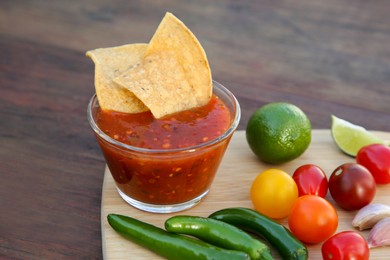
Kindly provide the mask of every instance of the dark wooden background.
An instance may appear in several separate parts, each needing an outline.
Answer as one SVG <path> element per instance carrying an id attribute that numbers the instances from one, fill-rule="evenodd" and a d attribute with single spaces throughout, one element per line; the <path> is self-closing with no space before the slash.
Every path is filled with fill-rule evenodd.
<path id="1" fill-rule="evenodd" d="M 242 118 L 239 128 L 244 131 L 249 116 L 259 107 L 269 102 L 282 101 L 294 103 L 307 113 L 314 128 L 330 128 L 330 115 L 334 114 L 372 130 L 390 131 L 390 0 L 363 1 L 357 0 L 307 0 L 189 1 L 169 0 L 165 1 L 117 0 L 46 0 L 0 0 L 0 184 L 0 259 L 102 259 L 100 209 L 104 162 L 86 119 L 87 102 L 94 92 L 94 64 L 84 56 L 88 49 L 140 42 L 148 42 L 166 11 L 174 13 L 195 33 L 208 55 L 214 78 L 235 93 L 242 107 Z"/>

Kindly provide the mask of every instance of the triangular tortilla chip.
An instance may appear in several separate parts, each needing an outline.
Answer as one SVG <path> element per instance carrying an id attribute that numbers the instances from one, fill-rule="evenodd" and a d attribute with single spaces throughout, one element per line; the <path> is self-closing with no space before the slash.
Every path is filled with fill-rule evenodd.
<path id="1" fill-rule="evenodd" d="M 134 67 L 123 74 L 114 80 L 118 84 L 134 93 L 151 111 L 157 119 L 165 115 L 204 105 L 208 103 L 212 94 L 212 83 L 211 72 L 206 55 L 202 47 L 196 38 L 188 28 L 178 19 L 169 12 L 164 17 L 149 44 L 146 51 L 144 59 L 139 66 Z"/>
<path id="2" fill-rule="evenodd" d="M 130 113 L 137 113 L 149 110 L 131 91 L 118 85 L 113 82 L 113 79 L 119 76 L 133 66 L 140 63 L 144 56 L 148 44 L 128 44 L 120 46 L 108 48 L 101 48 L 89 51 L 85 54 L 92 59 L 95 64 L 95 89 L 99 104 L 102 109 Z"/>
<path id="3" fill-rule="evenodd" d="M 178 111 L 183 111 L 199 105 L 191 87 L 185 77 L 184 71 L 178 63 L 171 52 L 159 52 L 161 53 L 152 54 L 146 57 L 139 65 L 134 67 L 128 72 L 115 79 L 115 82 L 123 86 L 128 86 L 139 99 L 148 106 L 155 118 L 160 118 L 166 115 L 174 113 Z"/>

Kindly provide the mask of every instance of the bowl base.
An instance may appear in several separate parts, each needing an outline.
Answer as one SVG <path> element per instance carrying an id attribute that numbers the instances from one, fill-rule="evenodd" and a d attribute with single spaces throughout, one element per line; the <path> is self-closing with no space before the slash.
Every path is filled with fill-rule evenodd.
<path id="1" fill-rule="evenodd" d="M 131 198 L 125 194 L 118 188 L 117 189 L 117 190 L 122 199 L 132 206 L 136 208 L 147 212 L 154 213 L 170 213 L 182 211 L 193 207 L 199 203 L 207 194 L 209 190 L 206 191 L 197 197 L 189 201 L 181 203 L 175 204 L 166 205 L 154 204 L 145 203 Z"/>

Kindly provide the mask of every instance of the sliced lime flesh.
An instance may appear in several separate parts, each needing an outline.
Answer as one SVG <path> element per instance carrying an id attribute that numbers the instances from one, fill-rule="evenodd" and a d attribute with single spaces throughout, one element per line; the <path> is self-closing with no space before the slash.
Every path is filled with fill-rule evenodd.
<path id="1" fill-rule="evenodd" d="M 345 120 L 332 115 L 332 127 L 331 129 L 332 137 L 338 147 L 345 153 L 351 156 L 355 157 L 360 149 L 365 146 L 376 143 L 383 144 L 387 144 L 386 141 L 378 137 L 361 126 L 353 124 Z"/>

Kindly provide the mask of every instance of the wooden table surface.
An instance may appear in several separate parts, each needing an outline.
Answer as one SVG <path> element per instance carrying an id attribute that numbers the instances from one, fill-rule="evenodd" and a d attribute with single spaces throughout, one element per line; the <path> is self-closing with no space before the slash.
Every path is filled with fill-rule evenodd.
<path id="1" fill-rule="evenodd" d="M 243 1 L 193 1 L 87 0 L 53 1 L 35 0 L 27 1 L 1 0 L 0 5 L 0 144 L 0 259 L 101 259 L 102 254 L 100 217 L 102 185 L 105 163 L 86 119 L 87 102 L 94 92 L 94 65 L 85 55 L 86 50 L 139 42 L 148 42 L 165 12 L 170 11 L 180 18 L 198 37 L 208 56 L 214 79 L 225 85 L 237 96 L 242 108 L 242 118 L 239 129 L 244 131 L 248 118 L 255 109 L 269 102 L 284 101 L 294 103 L 307 113 L 314 128 L 330 128 L 330 115 L 333 114 L 373 130 L 390 131 L 390 1 L 317 0 Z"/>

